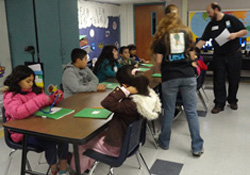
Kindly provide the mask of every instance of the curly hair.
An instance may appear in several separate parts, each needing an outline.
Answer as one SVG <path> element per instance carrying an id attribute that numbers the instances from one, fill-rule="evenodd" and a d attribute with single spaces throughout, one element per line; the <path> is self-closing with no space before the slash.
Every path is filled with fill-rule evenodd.
<path id="1" fill-rule="evenodd" d="M 171 4 L 167 6 L 165 10 L 165 17 L 163 17 L 159 23 L 158 27 L 157 25 L 157 30 L 150 45 L 150 47 L 149 51 L 151 56 L 154 55 L 154 51 L 157 43 L 161 42 L 161 41 L 165 43 L 167 52 L 166 54 L 169 54 L 170 47 L 170 43 L 169 34 L 172 33 L 183 31 L 186 33 L 187 33 L 189 41 L 186 42 L 193 43 L 192 37 L 191 30 L 183 24 L 179 16 L 179 10 L 177 6 L 173 4 Z M 189 48 L 186 48 L 185 55 L 188 55 L 189 51 L 193 49 L 193 45 L 191 44 L 187 47 Z"/>
<path id="2" fill-rule="evenodd" d="M 22 90 L 19 84 L 19 82 L 23 80 L 32 75 L 35 77 L 34 71 L 27 66 L 21 65 L 20 65 L 16 67 L 12 70 L 12 73 L 8 76 L 7 77 L 4 82 L 4 85 L 9 87 L 9 92 L 14 92 L 14 94 L 21 93 L 21 94 L 25 94 Z M 35 83 L 35 78 L 34 78 L 33 82 L 32 91 L 38 94 L 42 93 L 42 92 L 41 88 L 37 87 Z"/>

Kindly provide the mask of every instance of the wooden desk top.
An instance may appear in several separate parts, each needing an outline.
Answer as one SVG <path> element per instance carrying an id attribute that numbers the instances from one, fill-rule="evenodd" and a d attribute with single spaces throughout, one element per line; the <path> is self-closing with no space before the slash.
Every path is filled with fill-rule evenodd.
<path id="1" fill-rule="evenodd" d="M 112 90 L 107 90 L 104 92 L 96 92 L 82 93 L 76 94 L 72 96 L 61 101 L 57 106 L 71 109 L 75 109 L 75 112 L 62 118 L 57 120 L 53 119 L 38 117 L 29 117 L 25 119 L 20 120 L 16 120 L 10 121 L 2 125 L 5 127 L 11 129 L 15 132 L 32 135 L 40 136 L 44 136 L 48 138 L 55 138 L 69 142 L 77 142 L 81 144 L 85 143 L 90 139 L 105 126 L 110 119 L 111 118 L 105 119 L 77 118 L 73 115 L 86 107 L 100 106 L 101 100 L 105 98 Z"/>
<path id="2" fill-rule="evenodd" d="M 111 118 L 105 119 L 78 118 L 74 117 L 74 114 L 78 112 L 84 108 L 97 106 L 101 106 L 100 102 L 112 91 L 108 89 L 104 92 L 94 92 L 82 93 L 76 94 L 61 101 L 57 106 L 75 110 L 75 112 L 62 118 L 57 120 L 53 119 L 38 117 L 29 117 L 25 119 L 19 120 L 15 120 L 7 122 L 3 126 L 10 129 L 15 132 L 32 135 L 40 136 L 44 136 L 48 138 L 54 138 L 72 143 L 84 144 L 103 129 Z M 152 78 L 151 75 L 154 71 L 152 67 L 151 70 L 144 72 L 144 75 L 148 77 L 150 81 L 150 87 L 154 88 L 161 82 L 161 78 Z"/>

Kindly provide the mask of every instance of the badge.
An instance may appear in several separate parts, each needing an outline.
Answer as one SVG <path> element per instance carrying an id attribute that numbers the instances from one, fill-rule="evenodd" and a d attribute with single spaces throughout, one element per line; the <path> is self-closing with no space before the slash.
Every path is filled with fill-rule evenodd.
<path id="1" fill-rule="evenodd" d="M 228 20 L 224 23 L 226 23 L 226 27 L 228 28 L 232 26 L 231 25 L 230 20 Z"/>
<path id="2" fill-rule="evenodd" d="M 219 26 L 213 26 L 211 30 L 214 31 L 219 29 Z"/>

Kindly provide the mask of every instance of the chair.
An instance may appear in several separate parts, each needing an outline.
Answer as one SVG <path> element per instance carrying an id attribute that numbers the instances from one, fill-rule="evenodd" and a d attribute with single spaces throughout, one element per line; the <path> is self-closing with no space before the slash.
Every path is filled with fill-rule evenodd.
<path id="1" fill-rule="evenodd" d="M 16 143 L 12 141 L 10 134 L 7 128 L 4 128 L 4 138 L 6 143 L 8 147 L 12 149 L 12 150 L 9 154 L 9 161 L 5 171 L 5 175 L 8 173 L 10 166 L 10 165 L 12 161 L 13 155 L 17 150 L 22 150 L 22 143 Z M 27 152 L 29 151 L 33 151 L 39 153 L 43 152 L 43 150 L 40 150 L 36 148 L 29 146 L 27 148 Z M 6 121 L 5 110 L 3 106 L 2 108 L 2 114 L 3 122 L 4 124 L 7 120 Z M 26 165 L 29 171 L 33 171 L 32 170 L 30 163 L 27 158 L 27 160 Z M 48 172 L 47 173 L 48 175 Z"/>
<path id="2" fill-rule="evenodd" d="M 208 100 L 208 98 L 204 90 L 203 85 L 205 81 L 206 74 L 206 70 L 202 70 L 200 74 L 197 78 L 197 92 L 198 96 L 200 99 L 205 110 L 204 112 L 207 113 L 208 109 L 207 105 L 204 98 L 203 97 L 202 92 L 201 94 L 201 90 L 202 90 L 206 97 Z M 176 106 L 180 106 L 181 107 L 181 111 L 183 111 L 183 103 L 182 98 L 180 90 L 177 95 Z M 175 116 L 176 116 L 176 110 L 175 112 Z M 173 117 L 175 118 L 177 117 Z"/>
<path id="3" fill-rule="evenodd" d="M 140 156 L 144 163 L 149 173 L 150 174 L 151 174 L 149 169 L 142 155 L 139 150 L 140 146 L 144 144 L 145 143 L 146 127 L 146 121 L 143 119 L 139 119 L 130 124 L 127 129 L 125 138 L 122 145 L 119 157 L 108 156 L 90 149 L 87 149 L 83 154 L 96 160 L 89 173 L 89 175 L 92 175 L 95 169 L 99 162 L 105 163 L 106 164 L 110 166 L 109 172 L 108 175 L 114 175 L 113 168 L 113 167 L 117 167 L 121 166 L 126 159 L 131 156 L 135 154 L 136 154 L 137 159 L 139 164 L 139 168 L 141 169 L 141 165 L 139 160 L 139 156 Z"/>
<path id="4" fill-rule="evenodd" d="M 201 91 L 201 89 L 208 100 L 208 97 L 205 92 L 203 87 L 204 81 L 205 83 L 206 74 L 206 70 L 202 70 L 199 76 L 198 78 L 197 76 L 197 93 L 205 109 L 204 113 L 205 112 L 209 111 L 208 110 L 208 108 L 204 98 L 203 97 Z"/>

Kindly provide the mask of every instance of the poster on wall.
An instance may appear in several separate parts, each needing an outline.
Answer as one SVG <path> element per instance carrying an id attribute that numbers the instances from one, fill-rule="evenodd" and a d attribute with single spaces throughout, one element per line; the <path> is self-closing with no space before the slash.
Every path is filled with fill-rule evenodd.
<path id="1" fill-rule="evenodd" d="M 89 2 L 82 0 L 78 0 L 78 11 L 79 29 L 79 33 L 80 47 L 88 52 L 89 58 L 90 60 L 95 59 L 99 56 L 102 50 L 105 45 L 114 45 L 119 46 L 120 42 L 120 29 L 119 6 L 111 4 L 100 3 L 96 2 Z"/>
<path id="2" fill-rule="evenodd" d="M 205 28 L 210 21 L 210 17 L 208 16 L 207 12 L 203 11 L 190 11 L 189 14 L 189 20 L 188 22 L 193 34 L 193 37 L 194 39 L 199 38 L 201 37 Z M 225 14 L 233 15 L 236 17 L 243 23 L 248 31 L 248 34 L 245 36 L 248 43 L 250 43 L 250 10 L 226 10 L 222 12 Z"/>

